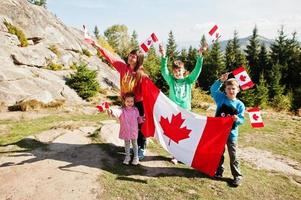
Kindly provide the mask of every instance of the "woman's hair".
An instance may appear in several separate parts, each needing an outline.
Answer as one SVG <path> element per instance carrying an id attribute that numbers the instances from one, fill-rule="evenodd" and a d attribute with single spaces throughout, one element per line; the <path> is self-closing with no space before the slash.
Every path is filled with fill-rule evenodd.
<path id="1" fill-rule="evenodd" d="M 239 88 L 239 84 L 235 78 L 231 78 L 225 81 L 225 86 L 235 86 Z"/>
<path id="2" fill-rule="evenodd" d="M 130 54 L 138 56 L 137 57 L 137 61 L 135 66 L 133 70 L 133 71 L 137 73 L 136 79 L 138 83 L 139 80 L 140 81 L 141 78 L 145 76 L 147 76 L 147 75 L 144 71 L 143 63 L 144 61 L 144 54 L 139 50 L 135 49 L 131 51 Z"/>

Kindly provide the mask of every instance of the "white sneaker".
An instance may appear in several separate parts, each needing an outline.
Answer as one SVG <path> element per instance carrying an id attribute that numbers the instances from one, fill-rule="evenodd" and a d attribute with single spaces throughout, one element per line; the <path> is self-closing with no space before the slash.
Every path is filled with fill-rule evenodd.
<path id="1" fill-rule="evenodd" d="M 130 156 L 126 156 L 123 162 L 123 164 L 128 165 L 129 165 L 130 160 L 131 160 Z"/>
<path id="2" fill-rule="evenodd" d="M 132 165 L 138 165 L 139 163 L 139 158 L 133 158 Z"/>

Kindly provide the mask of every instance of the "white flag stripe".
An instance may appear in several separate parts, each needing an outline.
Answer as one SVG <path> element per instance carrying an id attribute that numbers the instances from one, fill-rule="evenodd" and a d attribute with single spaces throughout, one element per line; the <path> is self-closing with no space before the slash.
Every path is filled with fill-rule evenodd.
<path id="1" fill-rule="evenodd" d="M 250 77 L 249 76 L 246 71 L 242 71 L 242 72 L 236 75 L 235 76 L 236 79 L 239 83 L 239 85 L 243 85 L 251 81 Z M 240 76 L 244 76 L 245 77 L 245 81 L 240 80 Z"/>
<path id="2" fill-rule="evenodd" d="M 262 123 L 263 122 L 260 112 L 259 111 L 257 112 L 249 112 L 249 116 L 251 124 L 252 123 Z M 258 117 L 256 121 L 253 117 L 254 114 Z"/>
<path id="3" fill-rule="evenodd" d="M 189 133 L 189 138 L 184 139 L 176 143 L 169 138 L 164 134 L 162 129 L 158 121 L 155 121 L 156 129 L 156 136 L 164 148 L 179 160 L 188 165 L 191 165 L 198 145 L 205 127 L 207 117 L 202 116 L 194 114 L 181 108 L 176 106 L 174 102 L 171 103 L 169 99 L 164 95 L 160 92 L 154 107 L 154 119 L 160 119 L 162 115 L 162 117 L 167 118 L 171 121 L 171 116 L 179 113 L 180 111 L 182 114 L 182 118 L 185 120 L 181 127 L 187 126 L 190 131 L 191 129 L 190 135 Z M 192 119 L 191 115 L 195 115 L 197 117 Z M 184 155 L 183 152 L 187 152 Z M 167 108 L 163 110 L 162 108 Z"/>

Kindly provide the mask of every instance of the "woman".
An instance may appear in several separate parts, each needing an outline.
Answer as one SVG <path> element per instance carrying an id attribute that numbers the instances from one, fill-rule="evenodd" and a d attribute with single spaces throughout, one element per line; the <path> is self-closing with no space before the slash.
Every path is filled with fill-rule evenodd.
<path id="1" fill-rule="evenodd" d="M 143 101 L 141 83 L 142 85 L 142 78 L 148 76 L 144 72 L 143 64 L 144 58 L 143 53 L 137 50 L 132 50 L 128 56 L 127 63 L 119 57 L 113 55 L 105 49 L 99 45 L 93 42 L 92 45 L 97 48 L 97 49 L 105 58 L 120 74 L 120 80 L 121 96 L 129 92 L 133 92 L 135 95 L 135 106 L 138 108 L 140 116 L 144 116 Z M 139 150 L 138 151 L 139 159 L 141 160 L 144 158 L 146 145 L 146 139 L 142 133 L 141 128 L 142 124 L 139 125 L 138 142 L 138 146 Z"/>

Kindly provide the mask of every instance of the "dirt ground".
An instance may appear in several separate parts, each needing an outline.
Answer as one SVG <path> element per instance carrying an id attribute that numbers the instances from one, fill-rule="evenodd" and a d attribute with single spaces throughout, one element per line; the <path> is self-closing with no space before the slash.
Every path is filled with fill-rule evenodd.
<path id="1" fill-rule="evenodd" d="M 101 150 L 98 145 L 92 143 L 90 136 L 98 127 L 90 126 L 77 127 L 73 129 L 67 129 L 63 126 L 42 132 L 36 136 L 27 138 L 28 142 L 37 141 L 50 144 L 45 147 L 41 147 L 29 152 L 12 152 L 13 145 L 1 149 L 1 152 L 11 152 L 6 154 L 2 154 L 0 158 L 0 199 L 9 200 L 33 200 L 42 199 L 46 200 L 61 199 L 101 199 L 102 187 L 98 177 L 103 172 L 104 158 L 110 159 L 109 155 Z M 293 180 L 300 185 L 301 173 L 301 164 L 294 161 L 263 151 L 253 148 L 243 148 L 238 152 L 241 158 L 252 166 L 256 168 L 280 172 L 296 178 Z M 119 146 L 123 146 L 123 142 L 118 139 L 118 133 L 119 125 L 114 121 L 104 121 L 100 135 L 105 142 Z M 151 170 L 145 172 L 145 177 L 148 178 L 150 174 L 159 173 L 172 173 L 172 170 L 161 171 L 166 165 L 165 160 L 154 160 L 150 159 L 142 162 L 140 164 Z M 159 156 L 148 151 L 148 157 Z"/>

